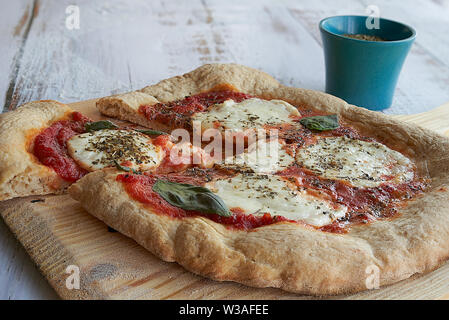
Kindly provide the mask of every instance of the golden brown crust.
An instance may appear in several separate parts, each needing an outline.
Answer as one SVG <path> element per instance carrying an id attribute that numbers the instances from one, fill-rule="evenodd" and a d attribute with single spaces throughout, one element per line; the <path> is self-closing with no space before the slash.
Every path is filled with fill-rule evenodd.
<path id="1" fill-rule="evenodd" d="M 13 111 L 5 113 L 0 115 L 0 200 L 4 200 L 16 197 L 57 193 L 63 190 L 68 184 L 59 177 L 55 171 L 39 163 L 31 151 L 33 147 L 32 142 L 34 137 L 44 128 L 48 127 L 55 121 L 61 120 L 67 117 L 73 111 L 66 105 L 56 101 L 46 100 L 44 101 L 36 101 L 25 104 Z"/>
<path id="2" fill-rule="evenodd" d="M 304 106 L 339 114 L 341 119 L 375 137 L 389 146 L 404 153 L 416 163 L 421 174 L 429 175 L 431 186 L 424 195 L 409 202 L 400 211 L 400 217 L 351 228 L 349 234 L 339 235 L 310 230 L 296 224 L 282 223 L 258 228 L 249 232 L 228 230 L 223 226 L 205 218 L 193 218 L 175 219 L 151 213 L 140 204 L 130 199 L 119 183 L 114 181 L 115 173 L 111 170 L 89 174 L 70 188 L 71 195 L 82 203 L 86 210 L 116 229 L 134 239 L 146 248 L 166 261 L 176 261 L 190 271 L 218 280 L 230 280 L 258 287 L 278 287 L 291 292 L 320 295 L 347 293 L 367 289 L 366 282 L 374 268 L 379 268 L 380 285 L 385 285 L 407 278 L 416 273 L 427 272 L 436 268 L 449 257 L 449 139 L 431 131 L 393 119 L 383 114 L 352 106 L 333 96 L 309 90 L 285 87 L 266 74 L 256 70 L 236 65 L 206 65 L 188 74 L 166 80 L 135 93 L 127 93 L 125 98 L 119 96 L 121 105 L 113 105 L 111 98 L 103 98 L 98 106 L 101 111 L 111 116 L 120 116 L 119 107 L 135 111 L 138 104 L 127 104 L 135 96 L 141 94 L 161 102 L 179 99 L 187 95 L 204 91 L 221 83 L 229 83 L 241 91 L 255 95 L 286 100 L 297 106 Z"/>

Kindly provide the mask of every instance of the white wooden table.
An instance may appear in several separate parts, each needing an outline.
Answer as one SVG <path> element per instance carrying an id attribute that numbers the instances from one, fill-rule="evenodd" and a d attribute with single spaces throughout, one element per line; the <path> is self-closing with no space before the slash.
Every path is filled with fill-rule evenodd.
<path id="1" fill-rule="evenodd" d="M 318 22 L 324 17 L 341 14 L 364 14 L 368 5 L 378 5 L 381 16 L 401 21 L 415 27 L 419 35 L 403 68 L 392 107 L 384 112 L 394 114 L 410 114 L 426 111 L 449 101 L 449 0 L 417 0 L 407 1 L 345 0 L 305 1 L 283 0 L 217 0 L 191 0 L 187 1 L 139 0 L 92 1 L 86 0 L 24 0 L 18 1 L 0 0 L 0 110 L 7 111 L 25 102 L 40 99 L 55 99 L 64 102 L 72 102 L 137 89 L 165 78 L 189 71 L 205 63 L 222 62 L 236 62 L 266 71 L 287 85 L 324 91 L 324 65 Z M 39 299 L 58 298 L 39 273 L 26 253 L 1 220 L 0 222 L 0 299 Z M 79 29 L 72 18 L 79 8 Z"/>

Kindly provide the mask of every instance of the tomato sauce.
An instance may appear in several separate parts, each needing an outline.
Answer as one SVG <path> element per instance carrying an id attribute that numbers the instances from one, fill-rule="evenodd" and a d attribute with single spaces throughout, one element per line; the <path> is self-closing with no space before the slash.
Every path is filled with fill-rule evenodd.
<path id="1" fill-rule="evenodd" d="M 174 171 L 179 171 L 183 168 L 184 164 L 174 164 L 171 160 L 170 154 L 171 150 L 170 146 L 172 146 L 171 140 L 171 136 L 169 135 L 159 135 L 159 136 L 153 139 L 152 138 L 152 142 L 155 146 L 159 146 L 164 152 L 165 156 L 162 160 L 161 164 L 157 167 L 158 172 L 162 173 Z"/>
<path id="2" fill-rule="evenodd" d="M 209 215 L 207 217 L 215 222 L 227 225 L 232 227 L 236 229 L 244 230 L 248 230 L 272 224 L 284 221 L 289 222 L 295 222 L 297 221 L 290 220 L 282 216 L 273 216 L 269 213 L 265 213 L 262 215 L 245 214 L 240 208 L 231 208 L 232 216 L 228 217 L 221 216 L 217 215 Z"/>
<path id="3" fill-rule="evenodd" d="M 275 129 L 278 133 L 278 137 L 284 140 L 289 147 L 294 148 L 300 147 L 314 142 L 317 136 L 326 137 L 337 137 L 344 136 L 353 139 L 357 139 L 365 141 L 377 141 L 370 137 L 365 136 L 359 133 L 356 129 L 342 125 L 338 128 L 333 130 L 318 132 L 320 131 L 314 131 L 307 128 L 288 123 L 282 123 L 284 124 L 267 126 L 263 127 L 267 130 L 271 130 Z M 301 116 L 297 121 L 298 121 L 305 116 Z"/>
<path id="4" fill-rule="evenodd" d="M 179 172 L 187 168 L 191 165 L 193 156 L 191 153 L 184 155 L 185 159 L 182 159 L 180 154 L 179 157 L 175 157 L 176 161 L 172 161 L 172 154 L 173 150 L 172 149 L 175 145 L 171 140 L 171 135 L 161 135 L 151 140 L 152 144 L 161 148 L 165 154 L 165 155 L 160 164 L 156 170 L 159 173 L 164 174 L 162 173 Z"/>
<path id="5" fill-rule="evenodd" d="M 145 116 L 149 121 L 155 121 L 166 124 L 173 128 L 180 128 L 191 129 L 191 125 L 190 116 L 197 112 L 203 112 L 212 105 L 222 103 L 229 99 L 240 102 L 253 96 L 246 94 L 230 90 L 220 90 L 218 91 L 211 91 L 185 97 L 184 99 L 166 103 L 160 103 L 152 105 L 143 105 L 139 107 L 139 112 Z"/>
<path id="6" fill-rule="evenodd" d="M 295 182 L 298 186 L 323 191 L 331 197 L 332 201 L 347 206 L 350 215 L 343 221 L 338 221 L 321 229 L 326 231 L 339 232 L 349 224 L 367 223 L 382 218 L 386 218 L 394 216 L 397 212 L 397 205 L 400 201 L 407 200 L 418 194 L 423 192 L 426 184 L 423 180 L 414 180 L 410 182 L 396 185 L 387 182 L 376 187 L 364 188 L 355 187 L 343 181 L 331 180 L 325 179 L 317 176 L 309 170 L 297 166 L 293 166 L 277 174 L 287 177 Z"/>
<path id="7" fill-rule="evenodd" d="M 117 181 L 123 182 L 126 191 L 132 198 L 144 204 L 149 205 L 154 212 L 178 218 L 188 216 L 195 213 L 193 213 L 171 205 L 167 202 L 155 192 L 151 188 L 158 179 L 156 176 L 150 175 L 122 174 L 117 176 Z M 182 181 L 182 183 L 187 183 L 187 181 Z M 180 180 L 175 182 L 181 182 Z M 177 179 L 173 179 L 172 181 Z"/>
<path id="8" fill-rule="evenodd" d="M 66 143 L 72 136 L 86 132 L 85 131 L 84 124 L 90 121 L 89 119 L 78 112 L 73 112 L 71 115 L 71 119 L 58 121 L 54 123 L 49 127 L 43 130 L 34 140 L 33 153 L 41 163 L 53 169 L 63 180 L 70 182 L 75 182 L 89 172 L 80 167 L 68 154 Z"/>

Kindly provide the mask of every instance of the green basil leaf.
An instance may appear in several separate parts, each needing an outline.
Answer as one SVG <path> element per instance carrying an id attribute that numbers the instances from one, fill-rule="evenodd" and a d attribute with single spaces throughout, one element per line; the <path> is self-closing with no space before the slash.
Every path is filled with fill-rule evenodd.
<path id="1" fill-rule="evenodd" d="M 337 113 L 332 115 L 318 116 L 307 117 L 301 118 L 299 122 L 304 126 L 309 129 L 313 130 L 322 131 L 337 129 L 339 126 L 339 122 Z"/>
<path id="2" fill-rule="evenodd" d="M 155 182 L 152 189 L 171 205 L 187 210 L 193 210 L 208 214 L 216 214 L 227 217 L 232 216 L 232 214 L 220 197 L 219 197 L 208 189 L 204 187 L 187 184 L 172 182 L 160 179 Z"/>
<path id="3" fill-rule="evenodd" d="M 97 131 L 107 129 L 117 129 L 119 128 L 117 125 L 110 121 L 106 120 L 100 120 L 102 121 L 90 122 L 86 123 L 85 126 L 85 130 L 88 132 Z"/>
<path id="4" fill-rule="evenodd" d="M 135 129 L 135 131 L 137 131 L 146 135 L 155 136 L 163 135 L 167 135 L 168 133 L 156 130 L 144 129 Z"/>
<path id="5" fill-rule="evenodd" d="M 136 171 L 133 169 L 126 166 L 123 166 L 118 163 L 118 161 L 114 160 L 113 160 L 115 165 L 117 169 L 123 171 L 127 172 L 131 172 L 135 174 L 141 174 L 141 173 Z"/>

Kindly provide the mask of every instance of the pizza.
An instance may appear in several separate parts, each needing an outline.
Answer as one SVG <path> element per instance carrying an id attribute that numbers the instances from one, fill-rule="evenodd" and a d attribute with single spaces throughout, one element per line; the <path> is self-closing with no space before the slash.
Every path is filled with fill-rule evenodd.
<path id="1" fill-rule="evenodd" d="M 265 73 L 235 64 L 219 65 L 204 65 L 190 73 L 165 80 L 137 91 L 103 98 L 98 101 L 97 108 L 105 115 L 155 129 L 174 133 L 179 130 L 194 135 L 200 133 L 203 151 L 215 141 L 222 152 L 216 157 L 217 147 L 212 153 L 214 165 L 206 168 L 189 166 L 178 172 L 125 172 L 113 169 L 97 171 L 86 176 L 70 187 L 68 192 L 89 212 L 113 228 L 128 236 L 165 261 L 174 261 L 194 273 L 220 281 L 233 281 L 256 287 L 275 287 L 292 292 L 319 295 L 350 293 L 367 289 L 370 272 L 376 269 L 379 285 L 387 285 L 436 268 L 449 256 L 449 164 L 446 160 L 449 149 L 449 140 L 433 132 L 395 120 L 386 115 L 359 108 L 327 94 L 284 86 Z"/>
<path id="2" fill-rule="evenodd" d="M 233 281 L 255 287 L 274 287 L 301 294 L 324 295 L 350 293 L 368 289 L 374 272 L 376 284 L 386 285 L 435 269 L 449 257 L 449 164 L 446 158 L 449 148 L 449 139 L 434 132 L 393 119 L 389 116 L 350 105 L 340 99 L 320 92 L 283 86 L 270 76 L 257 70 L 234 64 L 212 64 L 133 92 L 101 98 L 96 107 L 106 116 L 133 123 L 122 127 L 110 122 L 94 122 L 56 102 L 38 102 L 1 116 L 0 121 L 0 148 L 11 153 L 14 145 L 19 146 L 15 154 L 0 157 L 0 166 L 15 171 L 2 177 L 0 193 L 3 198 L 30 194 L 68 191 L 88 212 L 116 230 L 131 238 L 164 261 L 176 262 L 191 272 L 220 281 Z M 48 131 L 55 131 L 47 141 L 47 145 L 58 146 L 58 155 L 77 169 L 69 181 L 61 175 L 63 165 L 48 163 L 39 157 L 39 137 Z M 21 112 L 30 112 L 37 121 L 21 121 Z M 19 192 L 10 190 L 17 181 L 26 181 Z M 20 159 L 20 167 L 10 166 L 10 159 Z M 42 120 L 43 114 L 51 112 L 55 114 Z"/>
<path id="3" fill-rule="evenodd" d="M 56 194 L 64 192 L 68 186 L 90 172 L 113 166 L 132 171 L 148 171 L 152 170 L 167 171 L 183 170 L 191 161 L 193 154 L 202 154 L 202 150 L 196 150 L 190 143 L 174 144 L 170 135 L 164 132 L 127 126 L 122 127 L 106 120 L 94 121 L 64 104 L 54 101 L 38 101 L 28 103 L 11 112 L 0 115 L 0 200 L 32 195 Z M 183 150 L 183 159 L 176 163 L 170 160 L 170 151 Z M 205 167 L 213 165 L 212 159 L 203 154 L 199 166 Z"/>

